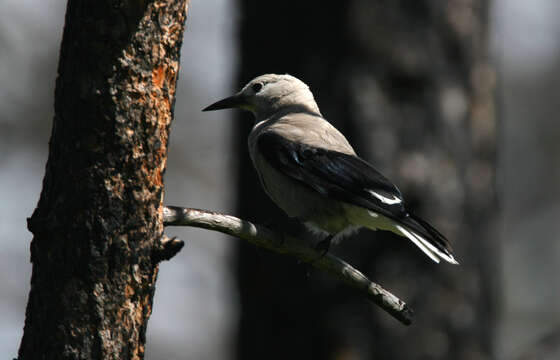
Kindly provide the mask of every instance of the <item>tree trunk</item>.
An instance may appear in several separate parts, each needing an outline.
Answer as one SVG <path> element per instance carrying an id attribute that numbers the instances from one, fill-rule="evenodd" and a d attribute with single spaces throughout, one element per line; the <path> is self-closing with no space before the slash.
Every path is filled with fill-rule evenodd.
<path id="1" fill-rule="evenodd" d="M 241 300 L 239 359 L 339 359 L 356 358 L 459 359 L 492 357 L 492 343 L 496 305 L 496 243 L 493 237 L 496 217 L 496 204 L 494 188 L 496 125 L 493 103 L 494 73 L 487 61 L 488 2 L 482 1 L 379 1 L 357 0 L 342 2 L 311 1 L 295 3 L 243 0 L 243 9 L 240 84 L 265 72 L 289 73 L 305 81 L 314 93 L 323 115 L 349 138 L 361 156 L 369 160 L 399 186 L 413 212 L 427 219 L 448 236 L 455 247 L 460 266 L 435 265 L 405 239 L 383 232 L 361 231 L 359 235 L 332 250 L 398 295 L 417 311 L 411 328 L 406 328 L 332 281 L 316 274 L 307 279 L 304 270 L 288 259 L 252 250 L 242 243 L 240 249 L 239 280 Z M 246 136 L 253 122 L 247 119 L 239 134 L 237 148 L 240 154 L 239 203 L 242 217 L 264 221 L 283 216 L 261 190 L 247 154 Z"/>
<path id="2" fill-rule="evenodd" d="M 55 95 L 55 114 L 43 188 L 37 208 L 27 224 L 34 236 L 31 245 L 32 276 L 24 332 L 19 351 L 19 359 L 143 359 L 147 322 L 151 312 L 159 261 L 162 257 L 162 235 L 163 175 L 166 163 L 169 129 L 173 114 L 175 88 L 188 1 L 98 1 L 68 0 Z"/>

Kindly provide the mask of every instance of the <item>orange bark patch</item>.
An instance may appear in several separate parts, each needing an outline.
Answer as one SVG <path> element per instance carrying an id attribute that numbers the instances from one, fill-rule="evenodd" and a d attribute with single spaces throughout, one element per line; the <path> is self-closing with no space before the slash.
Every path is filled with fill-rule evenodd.
<path id="1" fill-rule="evenodd" d="M 155 67 L 152 72 L 152 81 L 155 86 L 159 88 L 163 87 L 163 83 L 165 78 L 165 72 L 166 74 L 165 68 L 162 64 L 161 66 Z"/>

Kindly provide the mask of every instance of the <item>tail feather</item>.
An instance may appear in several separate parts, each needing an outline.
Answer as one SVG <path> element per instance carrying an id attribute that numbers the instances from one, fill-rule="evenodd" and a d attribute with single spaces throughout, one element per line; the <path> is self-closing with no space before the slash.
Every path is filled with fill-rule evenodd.
<path id="1" fill-rule="evenodd" d="M 419 225 L 419 229 L 412 229 L 414 234 L 418 237 L 422 238 L 435 253 L 442 258 L 448 262 L 454 264 L 459 264 L 453 256 L 453 250 L 449 242 L 442 234 L 426 221 L 414 215 L 410 214 L 408 218 L 414 222 Z"/>
<path id="2" fill-rule="evenodd" d="M 359 212 L 360 217 L 352 218 L 356 223 L 374 230 L 379 229 L 392 231 L 398 235 L 406 237 L 411 241 L 430 258 L 437 263 L 442 259 L 451 264 L 459 264 L 453 255 L 453 251 L 447 239 L 431 225 L 425 221 L 411 214 L 400 217 L 387 217 L 368 210 L 366 217 L 362 215 L 366 212 Z"/>
<path id="3" fill-rule="evenodd" d="M 430 251 L 429 257 L 433 259 L 431 255 L 435 255 L 440 258 L 452 264 L 459 264 L 453 255 L 453 251 L 447 239 L 442 234 L 426 221 L 412 214 L 410 214 L 402 220 L 402 225 L 398 225 L 397 229 L 406 237 L 418 246 L 426 253 L 427 252 L 423 249 L 426 248 Z M 402 227 L 406 228 L 404 233 L 402 230 Z M 424 246 L 419 246 L 419 242 Z"/>
<path id="4" fill-rule="evenodd" d="M 395 225 L 396 229 L 404 236 L 410 240 L 428 256 L 435 262 L 439 264 L 440 260 L 439 257 L 434 254 L 433 250 L 431 250 L 426 241 L 420 237 L 417 236 L 400 225 Z"/>
<path id="5" fill-rule="evenodd" d="M 446 251 L 445 252 L 439 249 L 431 242 L 420 235 L 414 231 L 410 231 L 400 225 L 396 225 L 397 230 L 410 240 L 416 245 L 427 255 L 434 261 L 439 264 L 440 258 L 452 264 L 459 264 L 455 259 L 452 254 Z"/>

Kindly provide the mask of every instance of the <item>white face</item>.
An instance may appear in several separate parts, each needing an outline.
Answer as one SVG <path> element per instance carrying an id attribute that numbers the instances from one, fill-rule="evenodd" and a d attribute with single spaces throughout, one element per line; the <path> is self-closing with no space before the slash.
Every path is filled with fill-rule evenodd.
<path id="1" fill-rule="evenodd" d="M 305 92 L 309 92 L 308 87 L 298 79 L 289 75 L 280 75 L 266 74 L 258 77 L 250 81 L 239 93 L 245 97 L 247 103 L 241 107 L 258 114 L 261 110 L 273 108 L 279 104 L 287 102 L 292 95 L 296 95 Z"/>

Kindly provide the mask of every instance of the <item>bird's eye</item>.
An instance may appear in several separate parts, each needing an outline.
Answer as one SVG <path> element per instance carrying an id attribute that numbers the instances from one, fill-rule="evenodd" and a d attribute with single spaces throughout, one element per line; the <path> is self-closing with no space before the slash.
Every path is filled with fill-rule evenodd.
<path id="1" fill-rule="evenodd" d="M 262 88 L 263 85 L 260 83 L 256 83 L 252 85 L 251 88 L 255 93 L 259 92 Z"/>

